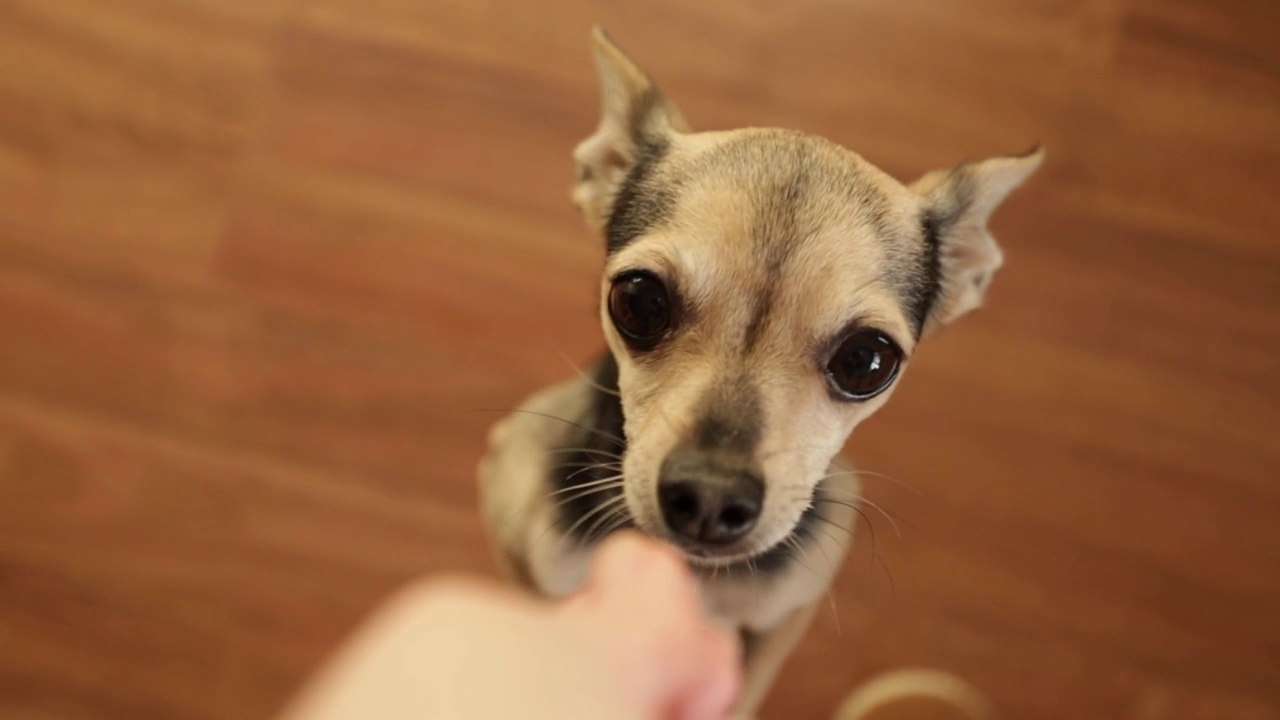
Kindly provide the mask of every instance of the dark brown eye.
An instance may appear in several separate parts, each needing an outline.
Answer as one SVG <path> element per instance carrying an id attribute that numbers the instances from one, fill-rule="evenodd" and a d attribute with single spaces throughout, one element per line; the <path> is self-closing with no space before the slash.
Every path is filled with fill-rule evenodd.
<path id="1" fill-rule="evenodd" d="M 828 362 L 827 373 L 832 388 L 843 397 L 853 400 L 867 400 L 883 392 L 895 379 L 902 361 L 902 352 L 888 336 L 877 330 L 864 329 L 855 331 L 843 340 Z"/>
<path id="2" fill-rule="evenodd" d="M 649 272 L 639 271 L 622 275 L 615 279 L 610 291 L 608 306 L 612 321 L 622 336 L 636 349 L 647 350 L 655 346 L 670 329 L 672 322 L 672 303 L 666 286 L 659 278 Z"/>

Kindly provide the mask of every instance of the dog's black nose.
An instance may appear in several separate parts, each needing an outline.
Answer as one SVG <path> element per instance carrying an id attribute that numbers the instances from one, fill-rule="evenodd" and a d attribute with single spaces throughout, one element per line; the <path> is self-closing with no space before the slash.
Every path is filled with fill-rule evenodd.
<path id="1" fill-rule="evenodd" d="M 676 451 L 664 462 L 659 479 L 659 503 L 667 526 L 681 540 L 706 545 L 725 545 L 741 539 L 756 525 L 763 504 L 764 484 L 758 473 L 749 468 L 722 461 L 706 453 Z"/>

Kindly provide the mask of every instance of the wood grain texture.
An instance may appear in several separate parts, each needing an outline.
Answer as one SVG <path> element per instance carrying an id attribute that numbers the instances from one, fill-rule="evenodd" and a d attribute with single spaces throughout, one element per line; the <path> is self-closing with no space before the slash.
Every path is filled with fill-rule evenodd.
<path id="1" fill-rule="evenodd" d="M 1280 176 L 1280 5 L 1246 0 L 947 0 L 474 3 L 387 0 L 0 0 L 0 716 L 9 720 L 266 718 L 377 597 L 420 572 L 493 571 L 476 513 L 473 469 L 494 414 L 587 360 L 601 343 L 592 308 L 601 251 L 569 207 L 570 149 L 594 127 L 597 102 L 585 36 L 599 20 L 660 79 L 698 128 L 777 124 L 826 134 L 904 179 L 970 157 L 1048 145 L 1046 169 L 994 219 L 1009 259 L 986 308 L 926 346 L 891 404 L 856 433 L 851 447 L 864 466 L 910 485 L 871 478 L 871 498 L 899 519 L 900 539 L 883 517 L 860 546 L 766 708 L 765 718 L 825 718 L 852 685 L 880 670 L 921 663 L 959 673 L 990 694 L 1010 719 L 1275 720 L 1280 710 Z"/>

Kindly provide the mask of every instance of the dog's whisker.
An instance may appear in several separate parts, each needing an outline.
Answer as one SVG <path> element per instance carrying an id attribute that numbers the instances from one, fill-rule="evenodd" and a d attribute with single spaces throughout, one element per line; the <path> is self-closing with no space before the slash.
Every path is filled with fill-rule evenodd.
<path id="1" fill-rule="evenodd" d="M 612 483 L 621 486 L 622 484 L 621 480 L 623 476 L 618 475 L 604 478 L 588 482 L 579 483 L 553 491 L 542 496 L 542 499 L 549 499 L 561 494 L 574 491 Z"/>
<path id="2" fill-rule="evenodd" d="M 918 495 L 924 494 L 918 488 L 906 482 L 888 475 L 874 471 L 854 469 L 829 473 L 820 478 L 818 482 L 844 477 L 853 476 L 861 478 L 868 477 L 883 479 L 897 484 L 905 488 Z"/>
<path id="3" fill-rule="evenodd" d="M 591 428 L 570 420 L 554 415 L 526 409 L 522 408 L 518 408 L 509 412 L 511 412 L 549 419 L 561 422 L 614 443 L 620 448 L 624 448 L 626 444 L 624 440 L 610 433 L 605 432 L 595 428 Z M 489 412 L 508 412 L 499 410 L 489 410 Z"/>
<path id="4" fill-rule="evenodd" d="M 581 379 L 594 389 L 605 394 L 615 397 L 620 397 L 620 393 L 616 390 L 607 388 L 600 384 L 591 377 L 580 367 L 558 346 L 553 341 L 552 346 L 560 356 Z"/>
<path id="5" fill-rule="evenodd" d="M 562 538 L 567 539 L 571 537 L 573 531 L 584 521 L 599 512 L 610 507 L 618 501 L 626 499 L 621 493 L 618 497 L 612 498 L 591 509 L 575 522 L 568 531 L 562 533 Z M 530 544 L 530 553 L 534 549 L 543 538 L 553 529 L 559 524 L 556 518 L 552 518 L 548 525 Z M 560 502 L 556 507 L 564 506 L 563 504 L 572 500 L 572 498 Z"/>
<path id="6" fill-rule="evenodd" d="M 806 563 L 801 559 L 807 552 L 806 548 L 793 536 L 788 536 L 784 542 L 790 551 L 790 558 L 802 567 L 819 578 L 821 578 L 821 574 L 817 572 L 814 568 Z"/>
<path id="7" fill-rule="evenodd" d="M 622 473 L 621 464 L 615 463 L 575 462 L 555 466 L 555 470 L 567 470 L 577 468 L 573 472 L 563 478 L 560 482 L 567 483 L 579 475 L 594 470 L 606 470 L 612 473 Z"/>
<path id="8" fill-rule="evenodd" d="M 566 538 L 572 538 L 575 531 L 585 523 L 589 519 L 602 513 L 620 503 L 625 503 L 625 495 L 619 495 L 619 496 L 605 501 L 599 506 L 585 513 L 563 533 Z"/>
<path id="9" fill-rule="evenodd" d="M 895 483 L 917 495 L 923 495 L 922 491 L 915 486 L 907 482 L 883 473 L 872 471 L 862 470 L 860 477 L 870 477 L 883 479 L 887 481 Z"/>
<path id="10" fill-rule="evenodd" d="M 610 529 L 610 533 L 615 529 L 619 528 L 630 522 L 634 522 L 635 518 L 631 510 L 630 505 L 624 503 L 615 525 Z"/>
<path id="11" fill-rule="evenodd" d="M 838 544 L 842 542 L 840 538 L 825 527 L 821 527 L 817 528 L 823 533 L 823 535 L 833 542 Z"/>
<path id="12" fill-rule="evenodd" d="M 902 531 L 898 531 L 898 527 L 904 527 L 914 532 L 918 535 L 928 538 L 928 534 L 918 525 L 894 510 L 882 506 L 878 506 L 864 495 L 860 494 L 839 491 L 823 488 L 821 495 L 830 499 L 841 499 L 871 506 L 886 517 L 895 526 L 898 536 L 902 536 Z"/>
<path id="13" fill-rule="evenodd" d="M 552 511 L 556 511 L 567 506 L 571 503 L 591 495 L 613 491 L 621 489 L 623 484 L 620 478 L 605 478 L 608 483 L 582 490 L 580 485 L 555 492 L 572 491 L 580 491 L 573 495 L 558 499 L 547 508 Z M 543 499 L 551 499 L 550 494 Z"/>
<path id="14" fill-rule="evenodd" d="M 878 560 L 885 574 L 890 586 L 891 594 L 896 597 L 896 583 L 894 577 L 887 564 L 883 559 L 873 555 L 874 559 Z"/>
<path id="15" fill-rule="evenodd" d="M 835 595 L 829 583 L 826 593 L 830 608 L 836 628 L 836 638 L 843 638 L 842 628 Z"/>
<path id="16" fill-rule="evenodd" d="M 874 563 L 878 553 L 875 537 L 874 529 L 868 524 L 871 538 L 870 546 L 871 556 L 868 563 L 867 571 L 870 572 L 874 569 Z M 837 543 L 841 542 L 839 538 L 824 527 L 820 529 L 828 538 Z M 842 526 L 830 523 L 836 527 L 848 533 L 852 536 L 853 532 Z M 865 516 L 862 517 L 865 521 Z"/>
<path id="17" fill-rule="evenodd" d="M 875 560 L 878 556 L 878 544 L 874 526 L 864 512 L 859 508 L 855 508 L 855 511 L 866 525 L 870 536 L 870 546 L 872 558 L 870 567 L 874 564 Z"/>
<path id="18" fill-rule="evenodd" d="M 824 561 L 829 569 L 834 567 L 830 557 L 821 543 L 813 543 L 818 547 L 819 551 L 822 555 Z"/>
<path id="19" fill-rule="evenodd" d="M 581 491 L 569 496 L 558 499 L 552 506 L 553 510 L 567 506 L 570 503 L 592 495 L 617 489 L 623 487 L 623 483 L 620 477 L 610 478 L 610 483 L 582 490 L 578 487 L 568 489 Z"/>
<path id="20" fill-rule="evenodd" d="M 592 465 L 588 465 L 577 470 L 576 470 L 565 477 L 562 482 L 567 483 L 575 477 L 589 471 L 596 469 L 612 469 L 607 466 L 600 464 L 594 464 Z M 616 471 L 620 474 L 620 468 L 614 470 Z"/>
<path id="21" fill-rule="evenodd" d="M 826 595 L 836 628 L 836 637 L 843 637 L 842 629 L 836 600 L 831 582 L 827 581 Z M 834 570 L 830 558 L 819 541 L 816 543 L 826 562 L 829 570 Z M 821 579 L 822 576 L 800 560 L 798 556 L 793 555 L 793 559 Z M 833 542 L 839 544 L 840 540 L 824 528 L 820 528 L 824 534 Z M 800 544 L 793 538 L 789 538 L 790 544 L 797 552 L 801 551 Z"/>
<path id="22" fill-rule="evenodd" d="M 841 471 L 823 475 L 814 483 L 797 482 L 779 486 L 777 490 L 789 492 L 794 491 L 805 494 L 820 494 L 832 496 L 842 496 L 852 499 L 861 499 L 863 496 L 838 487 L 832 487 L 825 484 L 827 481 L 843 477 L 871 475 L 870 471 Z M 902 483 L 906 487 L 918 494 L 921 494 L 915 489 Z M 893 480 L 887 476 L 875 474 L 876 477 L 883 477 Z"/>
<path id="23" fill-rule="evenodd" d="M 876 532 L 875 528 L 868 517 L 859 506 L 835 500 L 820 500 L 817 502 L 825 502 L 844 506 L 854 510 L 866 525 L 870 536 L 870 541 L 873 560 L 878 554 L 878 546 Z M 843 526 L 818 513 L 817 516 L 831 525 L 845 531 L 852 537 L 855 535 L 854 530 Z"/>
<path id="24" fill-rule="evenodd" d="M 870 502 L 867 495 L 864 493 L 826 486 L 822 486 L 814 493 L 817 495 L 836 498 L 840 498 L 857 502 Z"/>
<path id="25" fill-rule="evenodd" d="M 605 462 L 583 461 L 581 462 L 570 462 L 556 465 L 554 469 L 585 468 L 606 468 L 616 470 L 621 470 L 621 463 L 615 462 Z"/>
<path id="26" fill-rule="evenodd" d="M 522 513 L 531 511 L 537 503 L 551 499 L 559 494 L 581 490 L 614 482 L 618 488 L 622 486 L 622 475 L 617 475 L 590 482 L 580 483 L 550 492 L 529 501 L 512 512 L 509 516 L 505 518 L 504 523 L 509 523 Z M 592 490 L 569 498 L 565 498 L 552 505 L 553 510 L 581 497 L 584 497 L 598 491 L 605 491 L 613 488 L 605 487 L 598 490 Z"/>
<path id="27" fill-rule="evenodd" d="M 893 528 L 898 539 L 902 539 L 902 532 L 899 524 L 893 515 L 876 503 L 864 497 L 859 500 L 862 504 L 870 507 L 880 513 L 890 524 Z"/>
<path id="28" fill-rule="evenodd" d="M 847 534 L 851 537 L 855 536 L 854 530 L 820 514 L 815 514 L 814 517 L 827 524 Z"/>
<path id="29" fill-rule="evenodd" d="M 625 514 L 627 511 L 626 503 L 622 503 L 608 512 L 601 515 L 584 533 L 585 543 L 592 546 L 599 538 L 595 535 L 596 531 L 603 527 L 607 528 L 610 524 L 616 521 L 620 514 Z M 607 530 L 599 536 L 601 538 L 608 534 Z"/>
<path id="30" fill-rule="evenodd" d="M 878 545 L 874 527 L 864 513 L 859 508 L 853 507 L 854 511 L 866 522 L 870 538 L 871 551 L 873 562 L 878 553 Z M 826 517 L 819 512 L 814 516 L 828 525 L 845 533 L 851 538 L 855 537 L 854 530 Z"/>
<path id="31" fill-rule="evenodd" d="M 779 455 L 813 449 L 816 446 L 808 445 L 803 445 L 775 450 L 762 454 L 759 459 L 760 463 Z"/>
<path id="32" fill-rule="evenodd" d="M 613 457 L 614 460 L 622 460 L 622 455 L 617 452 L 610 452 L 607 450 L 601 450 L 597 447 L 558 447 L 547 451 L 547 455 L 566 455 L 572 452 L 588 452 L 592 455 L 603 455 L 606 457 Z"/>
<path id="33" fill-rule="evenodd" d="M 624 503 L 619 511 L 614 514 L 615 519 L 611 521 L 608 527 L 602 532 L 597 540 L 602 539 L 610 534 L 626 525 L 630 521 L 634 520 L 631 514 L 629 507 Z"/>
<path id="34" fill-rule="evenodd" d="M 816 499 L 816 502 L 822 503 L 824 502 L 844 506 L 860 512 L 860 506 L 864 505 L 878 511 L 890 523 L 894 530 L 897 537 L 901 540 L 902 534 L 899 525 L 891 515 L 877 504 L 863 497 L 859 497 L 853 502 L 848 502 L 839 498 L 825 497 Z"/>

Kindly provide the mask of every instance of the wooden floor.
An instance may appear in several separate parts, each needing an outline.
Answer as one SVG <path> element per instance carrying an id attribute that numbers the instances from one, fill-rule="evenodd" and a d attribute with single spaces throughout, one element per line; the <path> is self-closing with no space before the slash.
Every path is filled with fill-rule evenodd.
<path id="1" fill-rule="evenodd" d="M 851 447 L 864 466 L 918 488 L 874 480 L 870 497 L 900 519 L 901 539 L 882 517 L 849 564 L 832 599 L 770 700 L 766 718 L 824 719 L 851 685 L 880 670 L 921 663 L 960 672 L 990 693 L 1011 719 L 1256 720 L 1280 718 L 1280 76 L 1280 4 L 1266 0 L 782 0 L 626 3 L 394 0 L 0 0 L 0 716 L 6 719 L 265 719 L 377 597 L 418 572 L 492 570 L 476 515 L 473 470 L 487 426 L 531 391 L 568 374 L 601 346 L 593 295 L 602 250 L 568 205 L 571 147 L 595 125 L 597 101 L 585 38 L 599 20 L 660 79 L 698 128 L 775 124 L 828 134 L 903 179 L 974 156 L 1048 145 L 1048 165 L 994 220 L 1009 259 L 986 308 L 925 347 L 893 403 L 857 432 Z"/>

